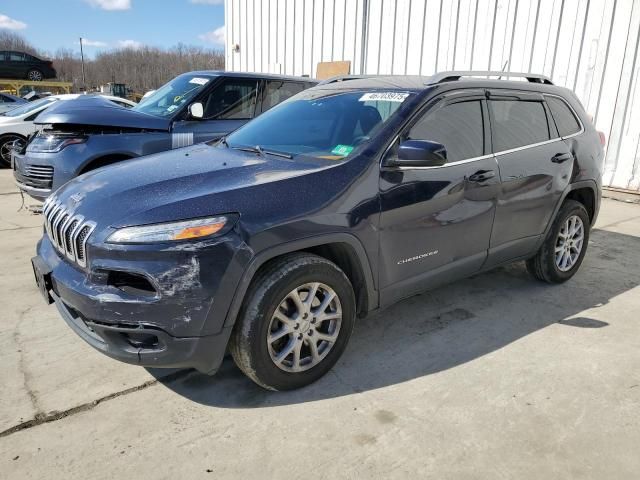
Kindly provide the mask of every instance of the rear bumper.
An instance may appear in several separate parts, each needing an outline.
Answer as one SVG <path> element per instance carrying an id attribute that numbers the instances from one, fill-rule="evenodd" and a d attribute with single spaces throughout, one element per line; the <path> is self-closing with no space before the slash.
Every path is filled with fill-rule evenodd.
<path id="1" fill-rule="evenodd" d="M 52 296 L 59 313 L 72 330 L 93 348 L 110 357 L 126 363 L 148 367 L 177 368 L 193 368 L 207 374 L 214 374 L 222 363 L 232 328 L 225 328 L 219 334 L 202 337 L 174 337 L 160 329 L 141 326 L 137 327 L 101 324 L 83 319 L 81 315 L 66 304 L 54 291 Z"/>

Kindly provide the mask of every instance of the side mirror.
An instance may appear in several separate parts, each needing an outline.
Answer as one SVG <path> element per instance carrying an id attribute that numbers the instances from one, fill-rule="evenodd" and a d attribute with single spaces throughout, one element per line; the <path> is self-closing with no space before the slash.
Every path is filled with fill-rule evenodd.
<path id="1" fill-rule="evenodd" d="M 202 119 L 204 115 L 204 111 L 202 103 L 198 102 L 197 102 L 190 105 L 188 110 L 191 117 L 197 119 Z"/>
<path id="2" fill-rule="evenodd" d="M 416 167 L 426 167 L 441 166 L 445 164 L 447 160 L 447 154 L 445 146 L 439 143 L 425 140 L 408 140 L 401 143 L 398 147 L 397 158 L 392 161 L 390 165 L 393 166 Z"/>

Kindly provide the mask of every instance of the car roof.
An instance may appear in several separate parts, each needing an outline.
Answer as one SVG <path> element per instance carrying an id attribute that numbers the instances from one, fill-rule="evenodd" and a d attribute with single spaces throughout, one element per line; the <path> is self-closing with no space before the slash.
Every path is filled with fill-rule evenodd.
<path id="1" fill-rule="evenodd" d="M 305 82 L 316 83 L 319 81 L 309 77 L 287 76 L 288 75 L 269 74 L 250 72 L 238 72 L 218 70 L 210 70 L 206 71 L 196 71 L 186 72 L 182 75 L 191 74 L 211 76 L 222 76 L 236 78 L 272 79 L 277 80 L 303 81 Z"/>

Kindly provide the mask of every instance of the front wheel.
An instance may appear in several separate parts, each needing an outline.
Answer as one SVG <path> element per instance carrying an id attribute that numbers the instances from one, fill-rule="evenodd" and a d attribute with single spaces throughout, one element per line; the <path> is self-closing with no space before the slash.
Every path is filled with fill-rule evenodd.
<path id="1" fill-rule="evenodd" d="M 532 275 L 540 280 L 550 283 L 561 283 L 571 278 L 578 270 L 582 262 L 587 249 L 590 230 L 590 219 L 588 213 L 582 204 L 573 200 L 566 200 L 560 209 L 548 234 L 536 255 L 526 262 L 527 269 Z"/>
<path id="2" fill-rule="evenodd" d="M 230 343 L 230 350 L 236 364 L 250 378 L 259 385 L 270 390 L 289 390 L 305 386 L 317 380 L 329 371 L 343 353 L 353 330 L 356 309 L 354 292 L 349 279 L 335 264 L 319 256 L 303 253 L 284 256 L 267 265 L 252 284 L 239 315 Z"/>
<path id="3" fill-rule="evenodd" d="M 11 167 L 11 158 L 12 152 L 15 146 L 18 146 L 13 144 L 17 141 L 23 141 L 23 138 L 20 136 L 12 134 L 8 134 L 0 137 L 0 166 L 5 167 Z"/>

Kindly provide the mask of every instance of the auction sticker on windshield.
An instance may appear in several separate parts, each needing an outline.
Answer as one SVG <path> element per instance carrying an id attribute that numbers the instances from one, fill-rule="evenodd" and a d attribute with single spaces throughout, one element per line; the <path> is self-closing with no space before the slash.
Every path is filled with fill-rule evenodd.
<path id="1" fill-rule="evenodd" d="M 188 81 L 190 83 L 201 85 L 205 85 L 207 82 L 208 84 L 209 79 L 205 78 L 197 77 L 195 77 Z"/>
<path id="2" fill-rule="evenodd" d="M 389 92 L 372 92 L 363 94 L 359 99 L 360 102 L 373 101 L 378 101 L 403 102 L 409 95 L 409 93 Z"/>

